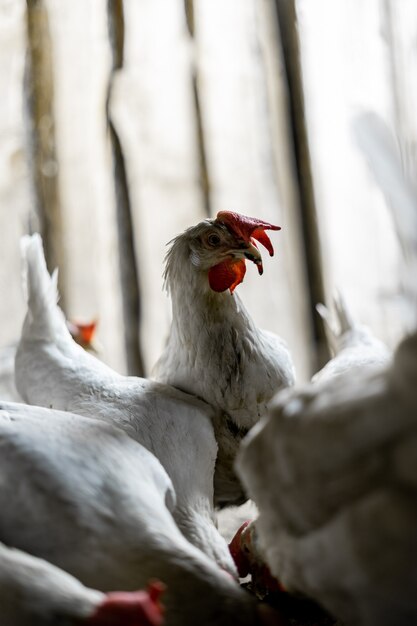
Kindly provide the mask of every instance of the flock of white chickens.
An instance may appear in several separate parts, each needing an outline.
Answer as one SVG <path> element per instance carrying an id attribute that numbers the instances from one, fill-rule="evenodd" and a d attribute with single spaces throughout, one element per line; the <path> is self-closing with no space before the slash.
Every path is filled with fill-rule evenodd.
<path id="1" fill-rule="evenodd" d="M 244 280 L 247 259 L 263 271 L 257 241 L 274 254 L 266 230 L 278 230 L 275 225 L 227 211 L 191 227 L 171 242 L 164 277 L 172 300 L 173 320 L 166 347 L 157 364 L 154 381 L 119 375 L 74 342 L 57 302 L 56 276 L 47 272 L 40 236 L 25 237 L 22 241 L 28 308 L 15 360 L 15 384 L 26 404 L 0 401 L 0 626 L 94 625 L 105 626 L 285 625 L 284 617 L 239 586 L 238 575 L 264 576 L 265 585 L 314 598 L 346 626 L 409 626 L 417 624 L 417 332 L 414 328 L 392 356 L 382 343 L 352 320 L 341 296 L 334 298 L 338 329 L 323 306 L 319 310 L 326 323 L 335 356 L 304 388 L 294 388 L 295 376 L 289 351 L 281 339 L 256 327 L 234 289 Z M 399 233 L 409 249 L 409 272 L 417 258 L 417 199 L 399 169 L 377 121 L 366 119 L 364 123 L 367 151 L 390 203 L 395 206 Z M 255 501 L 260 516 L 237 532 L 230 548 L 216 527 L 215 508 L 244 503 L 249 496 Z M 386 167 L 394 173 L 387 184 Z"/>

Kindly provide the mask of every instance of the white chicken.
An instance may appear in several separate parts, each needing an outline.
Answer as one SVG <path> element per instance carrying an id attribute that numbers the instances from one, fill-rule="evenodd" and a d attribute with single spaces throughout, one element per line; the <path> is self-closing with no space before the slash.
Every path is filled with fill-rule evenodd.
<path id="1" fill-rule="evenodd" d="M 74 577 L 48 562 L 18 550 L 6 546 L 0 543 L 0 617 L 2 626 L 84 626 L 161 626 L 163 622 L 163 612 L 158 597 L 163 588 L 157 583 L 152 584 L 149 591 L 105 593 L 85 587 Z"/>
<path id="2" fill-rule="evenodd" d="M 330 312 L 323 304 L 319 304 L 315 307 L 323 320 L 329 345 L 334 357 L 318 372 L 312 377 L 312 382 L 316 384 L 322 384 L 339 376 L 348 376 L 348 385 L 354 376 L 359 377 L 388 363 L 391 356 L 390 352 L 384 343 L 375 337 L 369 328 L 354 321 L 345 301 L 340 293 L 335 293 L 333 300 L 336 321 L 332 320 Z M 252 587 L 271 594 L 280 587 L 280 582 L 271 575 L 257 535 L 256 520 L 250 522 L 246 521 L 241 525 L 235 534 L 229 546 L 237 567 L 240 576 L 251 574 L 252 580 Z"/>
<path id="3" fill-rule="evenodd" d="M 404 342 L 398 351 L 392 368 L 347 382 L 343 376 L 295 393 L 280 393 L 268 420 L 255 428 L 246 441 L 239 460 L 239 471 L 260 511 L 257 528 L 265 557 L 273 573 L 286 589 L 300 591 L 316 599 L 347 624 L 380 625 L 415 624 L 417 617 L 415 591 L 417 580 L 415 532 L 417 521 L 417 480 L 415 459 L 417 452 L 417 423 L 416 372 L 417 335 Z"/>
<path id="4" fill-rule="evenodd" d="M 375 336 L 369 328 L 355 321 L 347 306 L 346 302 L 340 293 L 336 293 L 333 298 L 334 309 L 336 316 L 336 324 L 332 322 L 329 310 L 323 304 L 319 304 L 315 307 L 323 320 L 329 345 L 334 356 L 322 369 L 313 376 L 312 382 L 322 382 L 347 373 L 351 376 L 354 369 L 360 369 L 362 373 L 365 368 L 384 365 L 388 362 L 391 355 L 386 345 Z"/>
<path id="5" fill-rule="evenodd" d="M 256 526 L 265 557 L 272 571 L 287 589 L 302 592 L 317 600 L 349 626 L 411 626 L 417 623 L 417 603 L 415 591 L 417 587 L 417 331 L 413 330 L 396 349 L 392 363 L 358 376 L 357 369 L 293 392 L 282 392 L 275 400 L 268 418 L 254 428 L 245 442 L 238 460 L 238 470 L 260 511 Z M 411 254 L 412 268 L 417 260 L 417 202 L 402 174 L 398 160 L 387 145 L 380 123 L 369 119 L 363 121 L 369 156 L 382 187 L 394 208 L 393 216 Z M 415 283 L 407 282 L 416 293 Z"/>
<path id="6" fill-rule="evenodd" d="M 158 460 L 148 451 L 118 428 L 93 419 L 58 411 L 25 405 L 0 403 L 0 511 L 0 540 L 34 556 L 42 558 L 74 576 L 84 585 L 102 591 L 117 589 L 129 591 L 144 587 L 154 578 L 165 584 L 163 599 L 166 626 L 224 625 L 235 624 L 244 626 L 256 623 L 262 615 L 253 599 L 225 572 L 185 539 L 177 527 L 170 513 L 176 502 L 171 482 Z"/>
<path id="7" fill-rule="evenodd" d="M 176 492 L 177 505 L 173 514 L 184 535 L 235 577 L 236 570 L 226 543 L 215 527 L 213 505 L 213 477 L 217 448 L 211 421 L 212 410 L 207 404 L 171 387 L 139 378 L 121 376 L 76 344 L 71 337 L 62 314 L 56 303 L 56 277 L 52 280 L 47 271 L 40 236 L 34 235 L 23 240 L 22 245 L 27 268 L 28 309 L 16 358 L 16 385 L 24 400 L 30 403 L 75 412 L 82 415 L 95 417 L 117 425 L 156 455 L 170 476 Z"/>
<path id="8" fill-rule="evenodd" d="M 215 433 L 219 448 L 215 476 L 215 503 L 219 506 L 244 503 L 246 496 L 234 471 L 233 464 L 241 440 L 264 413 L 268 402 L 276 391 L 294 383 L 294 369 L 289 352 L 284 342 L 273 334 L 257 328 L 240 299 L 234 291 L 245 275 L 245 260 L 252 260 L 262 274 L 262 259 L 255 240 L 261 242 L 273 255 L 273 247 L 264 230 L 280 228 L 264 221 L 225 211 L 218 213 L 216 219 L 207 219 L 188 229 L 173 240 L 166 258 L 165 281 L 171 297 L 173 318 L 167 345 L 155 368 L 155 375 L 158 380 L 194 394 L 212 404 L 217 410 L 214 422 Z"/>

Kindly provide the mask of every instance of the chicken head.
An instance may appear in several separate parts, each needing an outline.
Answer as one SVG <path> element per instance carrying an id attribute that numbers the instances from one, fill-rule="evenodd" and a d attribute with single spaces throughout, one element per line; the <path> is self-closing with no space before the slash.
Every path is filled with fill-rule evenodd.
<path id="1" fill-rule="evenodd" d="M 265 246 L 271 256 L 274 252 L 271 242 L 265 230 L 280 230 L 280 227 L 258 219 L 244 216 L 234 212 L 220 211 L 215 219 L 207 219 L 188 229 L 180 238 L 176 238 L 167 256 L 167 274 L 165 278 L 169 278 L 170 269 L 170 259 L 178 253 L 178 244 L 187 242 L 189 250 L 189 257 L 194 268 L 199 271 L 207 273 L 209 287 L 216 292 L 222 292 L 229 289 L 232 294 L 234 290 L 243 280 L 246 270 L 245 260 L 250 260 L 257 266 L 259 274 L 263 273 L 262 257 L 258 249 L 256 241 Z"/>

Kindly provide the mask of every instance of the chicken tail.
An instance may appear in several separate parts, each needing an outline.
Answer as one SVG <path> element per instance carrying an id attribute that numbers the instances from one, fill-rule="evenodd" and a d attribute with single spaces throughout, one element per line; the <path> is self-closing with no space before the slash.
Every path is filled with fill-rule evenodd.
<path id="1" fill-rule="evenodd" d="M 22 332 L 22 339 L 55 341 L 58 337 L 70 337 L 63 313 L 57 305 L 58 299 L 57 283 L 58 273 L 57 268 L 50 276 L 46 265 L 41 237 L 37 233 L 31 236 L 24 236 L 21 240 L 21 251 L 23 263 L 23 286 L 27 300 L 28 308 Z"/>
<path id="2" fill-rule="evenodd" d="M 341 337 L 347 333 L 354 330 L 357 325 L 347 305 L 346 301 L 339 291 L 335 291 L 333 298 L 333 306 L 336 317 L 335 321 L 332 317 L 328 308 L 324 304 L 320 303 L 316 304 L 316 309 L 323 321 L 324 326 L 328 343 L 333 353 L 335 354 L 339 351 Z"/>

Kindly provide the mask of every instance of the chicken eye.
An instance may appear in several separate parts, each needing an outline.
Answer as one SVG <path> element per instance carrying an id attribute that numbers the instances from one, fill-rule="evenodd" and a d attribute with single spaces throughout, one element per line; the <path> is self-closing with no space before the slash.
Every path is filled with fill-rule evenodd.
<path id="1" fill-rule="evenodd" d="M 216 246 L 220 243 L 221 239 L 220 239 L 219 235 L 215 234 L 210 234 L 207 239 L 208 243 L 212 246 Z"/>

